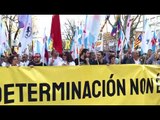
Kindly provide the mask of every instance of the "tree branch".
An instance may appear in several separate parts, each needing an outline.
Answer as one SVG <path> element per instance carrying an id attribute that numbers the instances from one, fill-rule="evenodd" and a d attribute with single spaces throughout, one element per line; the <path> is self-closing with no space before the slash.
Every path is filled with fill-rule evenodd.
<path id="1" fill-rule="evenodd" d="M 9 26 L 7 25 L 7 21 L 5 21 L 5 26 L 6 24 L 7 31 L 9 31 Z"/>
<path id="2" fill-rule="evenodd" d="M 104 28 L 104 27 L 107 23 L 108 18 L 106 17 L 105 21 L 103 25 L 100 30 L 100 32 L 102 32 Z"/>
<path id="3" fill-rule="evenodd" d="M 64 30 L 65 34 L 66 32 L 65 36 L 66 34 L 66 39 L 71 40 L 71 37 L 68 36 L 71 36 L 68 31 Z"/>
<path id="4" fill-rule="evenodd" d="M 114 26 L 110 21 L 108 18 L 108 22 L 112 27 L 113 29 Z"/>
<path id="5" fill-rule="evenodd" d="M 135 21 L 139 16 L 138 14 L 132 21 L 132 23 L 131 27 L 132 27 Z"/>
<path id="6" fill-rule="evenodd" d="M 123 14 L 122 17 L 123 23 L 125 21 L 124 16 Z"/>
<path id="7" fill-rule="evenodd" d="M 18 33 L 20 29 L 21 28 L 18 28 L 14 36 L 14 41 L 17 37 Z"/>
<path id="8" fill-rule="evenodd" d="M 132 28 L 134 31 L 137 27 L 140 21 L 141 17 L 141 14 L 138 19 L 138 21 L 135 26 L 132 27 Z"/>
<path id="9" fill-rule="evenodd" d="M 2 19 L 8 19 L 12 21 L 13 22 L 18 23 L 15 21 L 19 19 L 15 19 L 17 15 L 13 16 L 13 19 L 11 15 L 10 17 L 7 15 L 3 15 Z"/>

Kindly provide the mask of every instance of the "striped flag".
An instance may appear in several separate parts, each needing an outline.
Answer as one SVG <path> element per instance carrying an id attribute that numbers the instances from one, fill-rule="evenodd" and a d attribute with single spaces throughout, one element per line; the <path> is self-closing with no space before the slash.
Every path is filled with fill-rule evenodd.
<path id="1" fill-rule="evenodd" d="M 142 40 L 142 33 L 140 33 L 138 37 L 135 41 L 134 44 L 134 48 L 136 49 L 138 47 Z"/>
<path id="2" fill-rule="evenodd" d="M 122 44 L 124 43 L 122 43 L 124 39 L 124 34 L 122 30 L 120 30 L 118 42 L 118 47 L 120 51 L 122 48 Z"/>
<path id="3" fill-rule="evenodd" d="M 121 23 L 120 19 L 120 15 L 117 15 L 116 18 L 115 25 L 114 23 L 113 28 L 111 32 L 111 36 L 115 36 L 118 31 L 119 29 L 120 31 L 120 21 Z M 109 18 L 108 17 L 108 19 L 109 19 Z"/>
<path id="4" fill-rule="evenodd" d="M 155 52 L 156 48 L 157 37 L 156 32 L 155 30 L 153 33 L 152 41 L 151 39 L 152 47 L 152 51 Z"/>

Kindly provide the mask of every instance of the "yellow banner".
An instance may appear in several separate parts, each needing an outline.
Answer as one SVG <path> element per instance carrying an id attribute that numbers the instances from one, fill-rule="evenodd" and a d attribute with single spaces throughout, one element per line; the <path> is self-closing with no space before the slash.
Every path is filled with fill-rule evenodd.
<path id="1" fill-rule="evenodd" d="M 7 68 L 3 67 L 0 67 L 0 105 L 160 105 L 160 66 L 152 65 L 116 65 L 96 65 L 94 66 L 69 66 L 49 67 L 51 66 L 43 67 L 36 67 L 32 68 L 28 67 L 11 67 Z"/>

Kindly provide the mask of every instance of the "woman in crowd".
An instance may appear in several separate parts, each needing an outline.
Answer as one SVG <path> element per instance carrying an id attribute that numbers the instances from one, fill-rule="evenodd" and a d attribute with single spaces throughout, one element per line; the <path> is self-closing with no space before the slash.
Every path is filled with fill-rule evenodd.
<path id="1" fill-rule="evenodd" d="M 1 56 L 1 63 L 2 61 L 1 66 L 3 67 L 11 65 L 10 64 L 8 58 L 9 60 L 8 56 Z"/>
<path id="2" fill-rule="evenodd" d="M 115 56 L 114 55 L 110 55 L 109 58 L 109 64 L 116 64 Z"/>
<path id="3" fill-rule="evenodd" d="M 75 66 L 75 63 L 72 57 L 70 52 L 63 52 L 62 55 L 62 60 L 61 65 L 64 66 Z"/>
<path id="4" fill-rule="evenodd" d="M 9 61 L 10 65 L 7 66 L 19 66 L 18 62 L 19 63 L 18 57 L 16 56 L 10 56 Z"/>

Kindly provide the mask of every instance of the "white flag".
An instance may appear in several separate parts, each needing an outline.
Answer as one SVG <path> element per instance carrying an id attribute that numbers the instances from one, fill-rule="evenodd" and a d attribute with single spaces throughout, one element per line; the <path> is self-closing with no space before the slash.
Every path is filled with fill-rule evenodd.
<path id="1" fill-rule="evenodd" d="M 131 19 L 131 15 L 129 15 L 127 20 L 126 33 L 126 42 L 125 40 L 126 48 L 128 43 L 129 43 L 130 39 L 130 31 L 132 22 Z"/>
<path id="2" fill-rule="evenodd" d="M 32 19 L 31 15 L 23 15 L 23 17 L 19 16 L 19 18 L 23 18 L 21 22 L 23 22 L 24 27 L 20 29 L 22 29 L 22 30 L 20 34 L 19 41 L 21 44 L 20 51 L 19 49 L 19 54 L 25 53 L 28 47 L 28 43 L 29 45 L 32 41 Z"/>
<path id="3" fill-rule="evenodd" d="M 149 27 L 149 23 L 147 22 L 149 22 L 146 18 L 145 22 L 144 31 L 144 33 L 145 31 L 144 36 L 142 40 L 141 48 L 143 52 L 143 53 L 147 53 L 147 52 L 150 47 L 149 47 L 152 36 L 151 32 L 151 28 Z"/>
<path id="4" fill-rule="evenodd" d="M 90 46 L 92 46 L 94 44 L 96 44 L 94 43 L 98 40 L 98 36 L 100 32 L 100 26 L 101 28 L 100 24 L 101 26 L 101 21 L 103 17 L 104 16 L 98 15 L 88 15 L 87 21 L 88 19 L 86 28 L 89 32 L 89 39 L 88 37 Z"/>
<path id="5" fill-rule="evenodd" d="M 9 44 L 8 46 L 8 42 L 7 38 L 8 40 L 8 35 L 6 27 L 4 23 L 4 22 L 1 21 L 0 24 L 0 40 L 1 52 L 3 52 L 0 54 L 4 54 L 2 53 L 6 52 L 10 50 Z"/>

